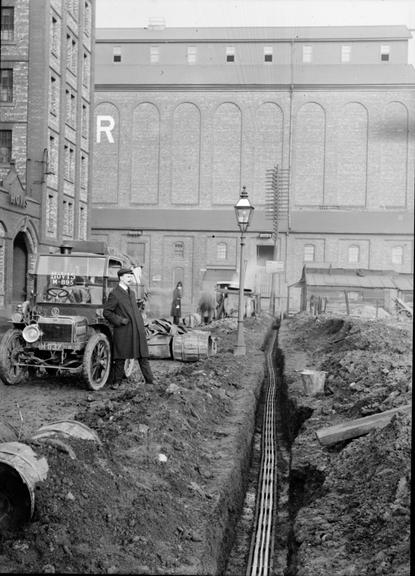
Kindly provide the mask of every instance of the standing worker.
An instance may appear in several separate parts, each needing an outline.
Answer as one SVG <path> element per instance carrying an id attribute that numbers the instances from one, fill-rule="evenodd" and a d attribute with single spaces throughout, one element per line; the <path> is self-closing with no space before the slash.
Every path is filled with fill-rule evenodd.
<path id="1" fill-rule="evenodd" d="M 180 321 L 181 315 L 181 301 L 183 294 L 182 282 L 180 280 L 176 286 L 173 292 L 173 296 L 170 313 L 173 318 L 173 324 L 178 325 Z"/>
<path id="2" fill-rule="evenodd" d="M 146 384 L 152 384 L 154 379 L 148 358 L 149 354 L 143 319 L 136 301 L 135 293 L 128 287 L 136 281 L 132 269 L 128 268 L 121 268 L 118 272 L 119 284 L 110 293 L 107 301 L 104 306 L 103 316 L 114 326 L 113 336 L 114 380 L 112 389 L 118 388 L 124 376 L 124 369 L 125 359 L 137 359 Z"/>

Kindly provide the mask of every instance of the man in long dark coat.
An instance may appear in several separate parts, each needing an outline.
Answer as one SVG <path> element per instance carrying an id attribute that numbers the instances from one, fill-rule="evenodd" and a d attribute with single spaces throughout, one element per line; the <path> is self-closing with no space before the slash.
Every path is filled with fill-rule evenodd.
<path id="1" fill-rule="evenodd" d="M 143 319 L 136 301 L 135 292 L 128 287 L 135 281 L 132 270 L 128 268 L 122 268 L 118 271 L 119 285 L 112 290 L 104 307 L 103 315 L 113 326 L 113 342 L 114 376 L 113 389 L 118 387 L 124 375 L 124 369 L 125 359 L 137 358 L 139 364 L 146 383 L 152 384 L 154 379 L 148 358 L 149 354 Z"/>

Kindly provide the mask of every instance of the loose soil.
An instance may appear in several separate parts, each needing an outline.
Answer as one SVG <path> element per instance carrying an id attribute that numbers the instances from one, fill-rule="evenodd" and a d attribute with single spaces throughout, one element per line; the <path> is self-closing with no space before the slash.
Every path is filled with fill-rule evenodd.
<path id="1" fill-rule="evenodd" d="M 236 339 L 236 321 L 228 319 L 214 322 L 208 328 L 218 339 L 218 355 L 191 364 L 167 360 L 151 361 L 158 382 L 153 387 L 145 386 L 137 370 L 118 391 L 107 389 L 94 393 L 82 389 L 81 384 L 70 378 L 39 380 L 15 387 L 0 386 L 0 419 L 14 425 L 21 440 L 48 459 L 49 477 L 36 487 L 36 507 L 31 523 L 0 535 L 0 573 L 50 573 L 221 574 L 232 539 L 234 522 L 240 512 L 249 464 L 250 443 L 255 427 L 255 411 L 264 377 L 263 341 L 269 342 L 271 319 L 266 315 L 245 321 L 246 357 L 235 357 L 232 352 Z M 373 321 L 323 315 L 316 319 L 305 313 L 283 321 L 277 341 L 284 355 L 285 377 L 281 385 L 286 407 L 284 424 L 291 449 L 290 501 L 285 503 L 291 528 L 286 533 L 287 563 L 284 571 L 273 572 L 278 576 L 409 576 L 409 526 L 411 417 L 397 415 L 387 427 L 329 449 L 320 446 L 315 434 L 317 429 L 406 404 L 411 401 L 411 325 L 387 320 Z M 96 431 L 102 443 L 64 439 L 76 458 L 63 446 L 30 441 L 30 436 L 44 423 L 73 417 Z M 328 371 L 324 393 L 311 398 L 303 392 L 299 371 L 306 368 Z"/>
<path id="2" fill-rule="evenodd" d="M 242 474 L 249 465 L 250 438 L 253 432 L 256 406 L 262 382 L 264 357 L 260 348 L 270 318 L 247 319 L 245 326 L 248 355 L 235 358 L 233 351 L 236 339 L 236 319 L 227 319 L 209 324 L 209 331 L 217 338 L 218 354 L 194 363 L 186 363 L 169 360 L 151 361 L 157 384 L 150 386 L 144 385 L 138 369 L 118 391 L 107 389 L 94 393 L 83 390 L 73 378 L 41 380 L 14 387 L 0 385 L 2 418 L 20 431 L 20 441 L 30 444 L 37 454 L 46 456 L 49 466 L 48 479 L 37 485 L 35 512 L 31 523 L 0 536 L 0 571 L 19 573 L 57 572 L 78 573 L 198 574 L 215 573 L 224 561 L 223 540 L 227 538 L 224 522 L 229 522 L 241 506 L 243 498 Z M 43 424 L 66 418 L 75 418 L 97 432 L 102 444 L 72 439 L 64 441 L 76 456 L 73 460 L 65 447 L 30 441 L 31 434 Z"/>
<path id="3" fill-rule="evenodd" d="M 394 320 L 364 321 L 357 318 L 334 318 L 327 316 L 313 318 L 308 315 L 298 315 L 283 325 L 279 335 L 279 345 L 284 351 L 287 394 L 296 415 L 303 415 L 300 430 L 291 431 L 293 442 L 291 448 L 291 517 L 293 522 L 289 576 L 378 576 L 410 576 L 411 415 L 396 415 L 385 428 L 376 430 L 365 436 L 324 448 L 319 444 L 315 432 L 320 429 L 409 404 L 412 398 L 412 325 L 408 322 L 398 322 Z M 304 393 L 299 371 L 306 368 L 327 371 L 324 393 L 311 397 Z"/>

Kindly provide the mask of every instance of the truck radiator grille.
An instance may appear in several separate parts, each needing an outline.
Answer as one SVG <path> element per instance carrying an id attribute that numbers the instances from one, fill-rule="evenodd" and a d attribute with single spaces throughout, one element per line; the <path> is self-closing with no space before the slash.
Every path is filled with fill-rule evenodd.
<path id="1" fill-rule="evenodd" d="M 66 342 L 72 342 L 72 325 L 68 324 L 67 325 L 57 324 L 52 324 L 42 323 L 38 325 L 43 333 L 42 338 L 43 341 Z"/>

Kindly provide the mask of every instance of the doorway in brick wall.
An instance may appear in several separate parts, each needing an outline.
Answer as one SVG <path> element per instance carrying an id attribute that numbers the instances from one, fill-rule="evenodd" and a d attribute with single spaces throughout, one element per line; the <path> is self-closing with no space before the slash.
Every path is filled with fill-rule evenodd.
<path id="1" fill-rule="evenodd" d="M 25 234 L 23 232 L 19 232 L 15 238 L 13 244 L 13 275 L 12 298 L 12 304 L 21 303 L 27 299 L 27 283 L 28 261 L 28 251 Z"/>

